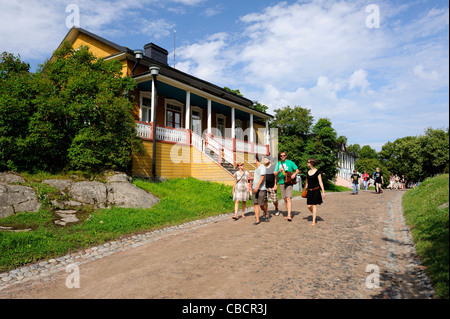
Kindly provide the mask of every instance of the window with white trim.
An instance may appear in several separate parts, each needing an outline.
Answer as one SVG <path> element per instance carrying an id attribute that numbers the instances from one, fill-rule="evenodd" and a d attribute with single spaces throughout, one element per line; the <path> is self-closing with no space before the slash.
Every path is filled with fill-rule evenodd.
<path id="1" fill-rule="evenodd" d="M 192 111 L 191 112 L 191 130 L 197 134 L 197 135 L 202 136 L 202 115 L 203 111 L 200 107 L 192 106 L 191 107 Z"/>
<path id="2" fill-rule="evenodd" d="M 149 123 L 150 121 L 151 123 L 151 98 L 145 96 L 141 96 L 140 99 L 140 121 Z"/>
<path id="3" fill-rule="evenodd" d="M 221 137 L 225 137 L 225 133 L 226 119 L 225 115 L 218 114 L 216 118 L 217 135 L 220 131 Z"/>
<path id="4" fill-rule="evenodd" d="M 166 114 L 165 122 L 165 126 L 175 128 L 182 128 L 182 124 L 183 104 L 175 100 L 166 100 L 165 106 Z"/>
<path id="5" fill-rule="evenodd" d="M 243 125 L 241 120 L 235 120 L 235 138 L 239 140 L 243 140 Z"/>

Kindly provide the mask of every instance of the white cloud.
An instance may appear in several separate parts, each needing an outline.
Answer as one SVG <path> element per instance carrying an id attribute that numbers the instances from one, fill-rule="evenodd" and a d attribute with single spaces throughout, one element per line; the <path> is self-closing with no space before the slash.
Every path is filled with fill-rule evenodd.
<path id="1" fill-rule="evenodd" d="M 185 72 L 217 84 L 226 82 L 224 79 L 228 77 L 230 58 L 228 55 L 226 41 L 229 36 L 225 33 L 217 33 L 210 36 L 204 41 L 195 44 L 183 46 L 177 49 L 179 62 L 177 62 L 177 68 Z"/>
<path id="2" fill-rule="evenodd" d="M 161 19 L 158 19 L 154 20 L 150 20 L 152 21 L 145 20 L 142 22 L 142 26 L 141 31 L 143 34 L 147 35 L 151 38 L 155 39 L 159 39 L 163 37 L 169 36 L 173 31 L 175 26 L 175 24 L 164 21 L 166 20 Z"/>
<path id="3" fill-rule="evenodd" d="M 361 90 L 366 90 L 369 85 L 369 83 L 367 80 L 367 75 L 368 75 L 367 71 L 361 69 L 356 71 L 355 71 L 350 78 L 349 83 L 349 89 L 351 90 L 360 86 Z"/>
<path id="4" fill-rule="evenodd" d="M 424 71 L 424 67 L 422 65 L 418 65 L 414 67 L 414 74 L 418 75 L 421 78 L 427 80 L 437 80 L 439 79 L 439 75 L 437 71 L 431 70 L 433 71 L 429 72 Z"/>
<path id="5" fill-rule="evenodd" d="M 35 1 L 10 1 L 0 0 L 0 6 L 2 9 L 0 12 L 0 35 L 2 51 L 7 51 L 14 54 L 21 54 L 22 58 L 36 58 L 48 53 L 49 47 L 56 48 L 60 41 L 60 31 L 65 29 L 65 17 L 66 19 L 65 7 L 60 0 L 51 3 Z"/>
<path id="6" fill-rule="evenodd" d="M 220 4 L 213 7 L 206 8 L 203 13 L 206 17 L 212 17 L 218 15 L 223 11 L 224 7 L 224 6 Z"/>
<path id="7" fill-rule="evenodd" d="M 254 13 L 241 18 L 248 26 L 245 33 L 249 39 L 242 51 L 242 58 L 247 65 L 246 69 L 252 76 L 255 82 L 271 80 L 282 85 L 286 77 L 294 79 L 295 83 L 309 84 L 314 81 L 318 74 L 326 74 L 330 77 L 335 77 L 356 67 L 366 67 L 367 61 L 379 54 L 386 45 L 386 38 L 382 32 L 375 32 L 365 26 L 365 15 L 364 6 L 343 2 L 322 2 L 317 1 L 305 4 L 297 3 L 290 5 L 284 2 L 268 8 L 261 13 Z"/>
<path id="8" fill-rule="evenodd" d="M 408 135 L 421 134 L 423 125 L 435 127 L 448 126 L 448 105 L 432 111 L 438 115 L 430 114 L 426 106 L 429 101 L 448 97 L 448 34 L 442 38 L 438 36 L 448 27 L 448 9 L 432 9 L 409 21 L 396 20 L 396 15 L 403 14 L 412 7 L 412 3 L 395 8 L 389 3 L 380 3 L 383 20 L 380 29 L 370 29 L 365 26 L 365 2 L 312 1 L 305 3 L 301 2 L 290 4 L 283 2 L 240 18 L 246 27 L 242 35 L 235 35 L 239 40 L 234 42 L 231 35 L 210 55 L 204 59 L 192 58 L 197 70 L 203 65 L 214 72 L 196 74 L 206 76 L 212 81 L 227 80 L 247 96 L 269 106 L 269 111 L 288 105 L 297 105 L 309 108 L 316 119 L 324 117 L 330 118 L 339 134 L 346 135 L 350 143 L 354 140 L 365 141 L 379 150 L 384 141 Z M 183 49 L 199 52 L 206 48 L 194 44 Z M 233 66 L 234 77 L 224 77 Z M 216 62 L 223 67 L 217 69 Z M 421 37 L 420 42 L 414 37 Z"/>

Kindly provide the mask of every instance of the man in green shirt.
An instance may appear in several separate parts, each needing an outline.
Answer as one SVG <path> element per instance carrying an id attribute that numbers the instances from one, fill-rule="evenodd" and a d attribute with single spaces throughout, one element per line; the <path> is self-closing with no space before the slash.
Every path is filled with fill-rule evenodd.
<path id="1" fill-rule="evenodd" d="M 291 212 L 292 208 L 292 202 L 291 202 L 293 195 L 293 184 L 289 183 L 285 183 L 286 172 L 292 172 L 291 180 L 295 180 L 296 177 L 299 172 L 297 165 L 292 161 L 287 159 L 287 155 L 286 152 L 280 152 L 280 158 L 282 160 L 278 162 L 275 168 L 274 172 L 276 181 L 278 182 L 281 193 L 282 198 L 284 199 L 287 212 L 287 217 L 284 218 L 291 222 L 292 220 Z"/>

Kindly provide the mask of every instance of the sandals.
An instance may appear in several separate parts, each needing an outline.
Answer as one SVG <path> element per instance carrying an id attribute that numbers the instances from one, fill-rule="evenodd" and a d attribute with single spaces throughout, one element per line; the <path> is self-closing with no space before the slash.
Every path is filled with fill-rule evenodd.
<path id="1" fill-rule="evenodd" d="M 238 219 L 238 217 L 236 216 L 234 216 L 231 218 L 237 221 Z"/>

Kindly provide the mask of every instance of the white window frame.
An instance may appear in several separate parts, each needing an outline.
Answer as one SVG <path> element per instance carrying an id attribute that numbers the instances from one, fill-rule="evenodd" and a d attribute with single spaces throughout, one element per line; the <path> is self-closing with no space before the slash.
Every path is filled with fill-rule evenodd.
<path id="1" fill-rule="evenodd" d="M 151 105 L 150 103 L 150 107 L 146 106 L 144 108 L 143 102 L 144 98 L 146 98 L 150 100 L 151 102 L 152 96 L 151 92 L 140 92 L 140 96 L 139 97 L 140 101 L 139 108 L 139 120 L 142 122 L 150 123 L 151 121 L 152 113 L 151 115 L 152 109 L 151 110 Z M 143 116 L 143 108 L 149 109 L 148 110 L 148 121 L 145 121 L 142 116 Z"/>
<path id="2" fill-rule="evenodd" d="M 164 122 L 166 127 L 168 127 L 167 118 L 167 114 L 168 104 L 173 105 L 177 107 L 180 107 L 180 128 L 183 128 L 184 126 L 184 120 L 183 122 L 184 114 L 184 104 L 178 101 L 179 100 L 169 99 L 165 99 L 164 110 Z M 178 111 L 179 110 L 175 111 L 178 112 Z"/>
<path id="3" fill-rule="evenodd" d="M 238 140 L 243 140 L 244 136 L 243 128 L 243 124 L 242 120 L 236 119 L 235 122 L 235 138 Z M 240 132 L 239 133 L 238 128 L 240 128 Z"/>
<path id="4" fill-rule="evenodd" d="M 219 119 L 223 119 L 224 120 L 223 129 L 223 133 L 221 132 L 222 136 L 220 137 L 225 138 L 226 136 L 226 116 L 222 114 L 217 114 L 216 117 L 216 127 L 217 131 L 220 131 L 219 128 Z"/>
<path id="5" fill-rule="evenodd" d="M 193 126 L 192 128 L 193 122 L 192 113 L 194 112 L 198 112 L 200 115 L 201 129 L 202 131 L 200 135 L 201 136 L 203 132 L 203 109 L 197 106 L 191 106 L 191 117 L 190 122 L 191 126 L 190 130 L 194 131 L 193 130 Z"/>

